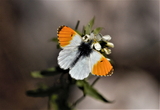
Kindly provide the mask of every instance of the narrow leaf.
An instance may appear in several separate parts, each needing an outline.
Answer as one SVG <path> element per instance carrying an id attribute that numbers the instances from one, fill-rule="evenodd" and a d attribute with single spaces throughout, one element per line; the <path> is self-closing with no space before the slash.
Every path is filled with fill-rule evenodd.
<path id="1" fill-rule="evenodd" d="M 95 18 L 95 17 L 93 17 L 89 23 L 91 30 L 94 24 Z"/>
<path id="2" fill-rule="evenodd" d="M 43 78 L 47 76 L 53 76 L 61 73 L 56 69 L 58 68 L 51 67 L 53 68 L 49 68 L 45 70 L 39 71 L 35 71 L 31 72 L 31 76 L 35 78 Z"/>
<path id="3" fill-rule="evenodd" d="M 31 76 L 35 78 L 43 78 L 45 76 L 41 75 L 41 71 L 33 71 L 32 73 L 31 71 Z"/>
<path id="4" fill-rule="evenodd" d="M 90 34 L 91 33 L 91 29 L 90 29 L 89 25 L 87 25 L 84 27 L 84 31 L 85 33 L 83 34 Z"/>
<path id="5" fill-rule="evenodd" d="M 77 84 L 77 85 L 84 93 L 85 94 L 90 96 L 94 98 L 102 101 L 108 103 L 110 103 L 110 101 L 109 101 L 102 96 L 99 92 L 90 85 L 89 84 L 89 83 L 84 80 L 78 80 L 76 84 Z"/>
<path id="6" fill-rule="evenodd" d="M 93 33 L 96 35 L 100 33 L 100 31 L 104 28 L 101 27 L 99 27 L 95 29 L 94 28 Z"/>
<path id="7" fill-rule="evenodd" d="M 94 24 L 95 16 L 94 19 L 93 17 L 85 27 L 84 25 L 84 36 L 86 34 L 90 34 L 92 30 L 92 28 Z"/>
<path id="8" fill-rule="evenodd" d="M 57 37 L 55 37 L 51 39 L 53 42 L 58 42 L 58 41 Z"/>
<path id="9" fill-rule="evenodd" d="M 81 32 L 77 30 L 76 31 L 77 33 L 82 36 Z"/>
<path id="10" fill-rule="evenodd" d="M 27 96 L 34 97 L 44 97 L 48 96 L 48 90 L 47 92 L 48 87 L 46 85 L 42 84 L 40 85 L 39 85 L 38 89 L 32 90 L 28 90 L 26 93 Z"/>
<path id="11" fill-rule="evenodd" d="M 26 92 L 26 96 L 27 95 L 31 97 L 45 97 L 50 95 L 51 94 L 56 94 L 60 92 L 60 91 L 64 91 L 62 85 L 55 85 L 51 87 L 48 87 L 48 86 L 44 84 L 40 84 L 37 89 L 33 90 L 29 90 Z"/>

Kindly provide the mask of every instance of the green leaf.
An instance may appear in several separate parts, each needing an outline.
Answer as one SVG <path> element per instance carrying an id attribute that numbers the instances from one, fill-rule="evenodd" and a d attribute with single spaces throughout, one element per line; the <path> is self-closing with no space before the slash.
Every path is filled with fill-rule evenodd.
<path id="1" fill-rule="evenodd" d="M 58 110 L 58 106 L 56 100 L 58 99 L 58 95 L 56 94 L 51 94 L 53 95 L 49 96 L 49 107 L 50 109 L 48 110 L 53 110 L 51 109 L 55 110 Z"/>
<path id="2" fill-rule="evenodd" d="M 85 29 L 83 31 L 85 32 L 82 34 L 86 35 L 84 34 L 90 34 L 92 30 L 92 28 L 94 24 L 95 17 L 93 17 L 86 26 L 85 25 L 83 29 Z"/>
<path id="3" fill-rule="evenodd" d="M 46 85 L 42 84 L 40 84 L 38 89 L 32 90 L 27 91 L 26 94 L 27 96 L 34 97 L 49 97 L 49 105 L 48 105 L 50 109 L 48 110 L 53 110 L 51 109 L 58 110 L 72 110 L 72 109 L 67 102 L 69 91 L 69 89 L 70 91 L 69 86 L 70 88 L 69 83 L 65 83 L 65 85 L 62 85 L 58 83 L 51 87 L 47 87 Z"/>
<path id="4" fill-rule="evenodd" d="M 50 101 L 49 99 L 51 107 L 52 108 L 55 110 L 72 110 L 67 101 L 69 95 L 68 95 L 70 90 L 69 87 L 70 89 L 70 84 L 69 83 L 65 83 L 65 85 L 59 85 L 59 87 L 60 87 L 58 91 L 52 92 L 52 93 L 49 97 Z M 55 88 L 53 89 L 52 90 L 52 91 L 57 89 Z"/>
<path id="5" fill-rule="evenodd" d="M 60 73 L 59 69 L 58 69 L 54 67 L 50 68 L 49 68 L 45 70 L 39 71 L 35 71 L 31 72 L 31 76 L 35 78 L 43 78 L 47 76 L 53 76 L 59 74 L 60 74 Z"/>
<path id="6" fill-rule="evenodd" d="M 89 23 L 91 30 L 94 24 L 95 18 L 95 17 L 93 17 Z"/>
<path id="7" fill-rule="evenodd" d="M 46 86 L 48 85 L 43 84 L 39 84 L 37 89 L 33 90 L 28 90 L 26 93 L 27 96 L 34 97 L 43 97 L 50 96 L 52 94 L 57 94 L 61 91 L 65 91 L 63 87 L 63 85 L 55 85 L 51 87 Z"/>
<path id="8" fill-rule="evenodd" d="M 41 71 L 33 71 L 32 73 L 31 71 L 31 76 L 35 78 L 43 78 L 45 76 L 41 75 Z"/>
<path id="9" fill-rule="evenodd" d="M 39 83 L 38 85 L 38 89 L 45 90 L 47 90 L 49 88 L 46 84 L 42 83 Z"/>
<path id="10" fill-rule="evenodd" d="M 99 92 L 90 85 L 89 84 L 89 83 L 84 80 L 77 80 L 76 85 L 82 90 L 84 94 L 88 95 L 94 98 L 102 101 L 108 103 L 110 103 L 110 101 L 109 101 L 102 96 Z"/>
<path id="11" fill-rule="evenodd" d="M 54 42 L 58 42 L 58 41 L 57 37 L 50 39 Z"/>
<path id="12" fill-rule="evenodd" d="M 47 92 L 48 88 L 46 85 L 42 84 L 38 86 L 40 87 L 39 88 L 34 90 L 28 90 L 26 93 L 27 96 L 34 97 L 44 97 L 48 96 L 48 90 Z"/>
<path id="13" fill-rule="evenodd" d="M 77 30 L 76 32 L 80 35 L 82 35 L 80 31 Z"/>
<path id="14" fill-rule="evenodd" d="M 84 27 L 84 36 L 86 34 L 90 34 L 91 33 L 91 29 L 90 29 L 89 25 L 88 25 Z"/>
<path id="15" fill-rule="evenodd" d="M 101 27 L 99 27 L 95 29 L 94 28 L 93 33 L 96 35 L 100 33 L 100 31 L 104 28 Z"/>

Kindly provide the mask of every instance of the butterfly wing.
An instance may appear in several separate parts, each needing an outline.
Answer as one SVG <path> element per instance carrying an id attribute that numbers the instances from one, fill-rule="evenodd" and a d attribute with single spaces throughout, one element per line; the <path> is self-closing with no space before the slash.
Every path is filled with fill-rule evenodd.
<path id="1" fill-rule="evenodd" d="M 80 44 L 82 40 L 81 36 L 75 31 L 69 27 L 65 26 L 60 26 L 62 27 L 59 27 L 57 34 L 60 46 L 63 48 L 71 46 L 74 47 L 80 45 Z"/>
<path id="2" fill-rule="evenodd" d="M 101 54 L 98 52 L 94 50 L 93 51 L 89 56 L 90 57 L 80 57 L 78 61 L 73 65 L 72 65 L 75 60 L 77 57 L 78 49 L 77 47 L 81 44 L 82 40 L 80 35 L 70 28 L 66 26 L 61 26 L 58 30 L 58 38 L 60 45 L 63 49 L 59 54 L 58 59 L 58 64 L 59 64 L 61 68 L 66 69 L 70 68 L 69 74 L 70 74 L 72 78 L 74 78 L 78 80 L 82 80 L 88 76 L 90 72 L 95 75 L 102 76 L 111 75 L 113 68 L 109 61 Z"/>
<path id="3" fill-rule="evenodd" d="M 90 62 L 89 60 L 90 64 L 88 65 L 90 65 L 90 69 L 92 74 L 94 75 L 101 76 L 110 76 L 113 72 L 113 68 L 109 61 L 100 53 L 94 50 L 93 51 L 90 55 L 90 60 L 89 58 Z"/>
<path id="4" fill-rule="evenodd" d="M 70 68 L 74 60 L 75 58 L 76 60 L 77 52 L 77 48 L 66 48 L 68 49 L 64 49 L 60 51 L 58 58 L 58 63 L 61 68 L 66 69 Z"/>
<path id="5" fill-rule="evenodd" d="M 80 45 L 82 41 L 81 36 L 72 29 L 69 27 L 65 26 L 61 26 L 58 30 L 58 33 L 57 33 L 60 46 L 64 49 L 60 51 L 58 58 L 58 63 L 61 68 L 66 69 L 70 68 L 75 59 L 76 59 L 77 55 L 77 50 L 78 52 L 77 46 L 79 46 Z"/>
<path id="6" fill-rule="evenodd" d="M 89 65 L 89 57 L 80 57 L 80 58 L 76 64 L 70 69 L 69 73 L 71 76 L 73 78 L 77 80 L 82 80 L 87 77 L 88 77 L 90 72 Z"/>

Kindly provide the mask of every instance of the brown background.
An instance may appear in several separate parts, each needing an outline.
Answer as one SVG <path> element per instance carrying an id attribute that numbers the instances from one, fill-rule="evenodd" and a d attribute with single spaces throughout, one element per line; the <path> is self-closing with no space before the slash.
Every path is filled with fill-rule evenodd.
<path id="1" fill-rule="evenodd" d="M 61 25 L 66 25 L 74 28 L 76 24 L 77 20 L 81 20 L 79 28 L 81 30 L 83 25 L 84 25 L 95 16 L 96 18 L 95 23 L 95 27 L 105 27 L 101 34 L 108 34 L 112 36 L 112 41 L 115 45 L 111 56 L 115 63 L 115 71 L 112 77 L 102 78 L 95 86 L 105 97 L 111 100 L 115 100 L 115 103 L 111 104 L 107 104 L 88 97 L 76 107 L 82 110 L 85 109 L 128 109 L 159 109 L 159 98 L 160 66 L 159 50 L 160 52 L 159 43 L 159 0 L 93 0 L 95 1 L 87 0 L 76 0 L 78 1 L 70 0 L 0 0 L 0 110 L 45 110 L 47 107 L 47 98 L 33 98 L 25 96 L 25 90 L 34 89 L 38 82 L 44 82 L 52 85 L 54 78 L 39 79 L 35 79 L 30 76 L 30 71 L 36 70 L 40 70 L 57 65 L 57 60 L 58 50 L 56 48 L 56 44 L 50 41 L 51 38 L 56 37 L 56 29 Z M 70 97 L 71 102 L 76 100 L 82 94 L 78 89 L 73 87 L 73 93 Z"/>

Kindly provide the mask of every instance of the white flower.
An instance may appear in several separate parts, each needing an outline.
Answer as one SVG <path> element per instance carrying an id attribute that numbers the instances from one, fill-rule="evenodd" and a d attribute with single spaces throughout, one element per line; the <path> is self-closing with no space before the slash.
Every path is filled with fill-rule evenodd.
<path id="1" fill-rule="evenodd" d="M 87 42 L 91 40 L 93 41 L 92 46 L 92 48 L 94 48 L 98 51 L 103 52 L 108 55 L 111 54 L 111 49 L 107 48 L 109 47 L 113 48 L 114 46 L 114 45 L 112 42 L 108 42 L 111 40 L 111 36 L 109 35 L 105 35 L 103 36 L 102 34 L 98 34 L 96 35 L 93 33 L 89 34 L 91 35 L 85 34 L 87 35 L 83 36 L 83 40 Z"/>

